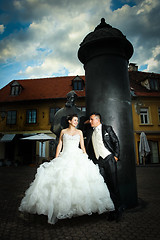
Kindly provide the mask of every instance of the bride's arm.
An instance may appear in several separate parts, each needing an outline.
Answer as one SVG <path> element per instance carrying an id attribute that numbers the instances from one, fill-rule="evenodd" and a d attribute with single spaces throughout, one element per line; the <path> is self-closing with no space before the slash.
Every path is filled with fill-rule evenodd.
<path id="1" fill-rule="evenodd" d="M 58 145 L 57 145 L 55 158 L 58 157 L 62 148 L 62 143 L 63 129 L 60 134 L 59 141 Z"/>
<path id="2" fill-rule="evenodd" d="M 80 146 L 83 152 L 86 153 L 86 150 L 84 144 L 83 134 L 81 130 L 80 132 Z"/>

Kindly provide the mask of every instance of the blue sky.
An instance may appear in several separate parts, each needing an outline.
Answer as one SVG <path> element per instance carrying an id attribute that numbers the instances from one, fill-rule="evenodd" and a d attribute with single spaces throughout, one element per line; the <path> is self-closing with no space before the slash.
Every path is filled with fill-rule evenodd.
<path id="1" fill-rule="evenodd" d="M 84 74 L 84 69 L 77 56 L 79 45 L 87 34 L 92 31 L 100 23 L 100 19 L 104 17 L 107 23 L 120 30 L 134 46 L 134 53 L 130 61 L 136 63 L 141 71 L 153 72 L 160 73 L 160 26 L 159 22 L 160 16 L 160 0 L 82 0 L 80 1 L 72 0 L 2 0 L 0 2 L 0 89 L 14 79 L 24 79 L 45 77 L 71 75 L 79 75 Z"/>

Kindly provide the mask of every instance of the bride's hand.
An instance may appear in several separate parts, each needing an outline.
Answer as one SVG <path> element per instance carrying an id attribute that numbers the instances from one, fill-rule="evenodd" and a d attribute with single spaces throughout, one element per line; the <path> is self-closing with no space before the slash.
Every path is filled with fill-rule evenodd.
<path id="1" fill-rule="evenodd" d="M 88 156 L 89 155 L 85 152 L 82 153 Z"/>

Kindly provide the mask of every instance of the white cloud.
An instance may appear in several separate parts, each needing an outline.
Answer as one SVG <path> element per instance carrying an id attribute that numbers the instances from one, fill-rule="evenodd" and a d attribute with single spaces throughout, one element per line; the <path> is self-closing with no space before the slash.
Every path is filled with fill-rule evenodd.
<path id="1" fill-rule="evenodd" d="M 84 74 L 83 68 L 77 57 L 77 53 L 80 43 L 88 32 L 92 31 L 96 25 L 100 23 L 100 18 L 107 12 L 111 12 L 110 7 L 110 0 L 106 1 L 102 0 L 98 2 L 105 3 L 105 8 L 102 8 L 99 4 L 97 5 L 95 0 L 93 1 L 81 1 L 81 4 L 79 8 L 79 1 L 76 5 L 74 0 L 69 2 L 71 3 L 64 8 L 59 4 L 59 1 L 53 1 L 56 3 L 53 9 L 49 7 L 52 1 L 42 1 L 42 4 L 36 5 L 36 8 L 32 8 L 31 14 L 36 11 L 37 13 L 37 7 L 39 10 L 45 5 L 46 10 L 48 7 L 48 14 L 37 20 L 32 21 L 27 31 L 21 31 L 0 42 L 1 53 L 2 53 L 0 58 L 1 62 L 9 59 L 13 59 L 22 63 L 27 64 L 27 61 L 34 61 L 34 63 L 28 66 L 23 70 L 18 73 L 27 77 L 33 76 L 37 76 L 53 75 L 54 73 L 63 74 L 66 68 L 69 74 L 78 72 L 77 68 Z M 13 2 L 18 10 L 28 6 L 27 3 L 33 6 L 38 2 L 34 0 L 30 1 L 22 1 L 24 2 L 18 1 Z M 46 49 L 50 53 L 46 55 L 46 51 L 38 51 L 39 48 Z M 63 5 L 67 1 L 62 1 Z M 94 27 L 93 28 L 89 26 L 90 24 Z M 38 64 L 35 64 L 36 60 Z M 97 16 L 94 15 L 96 12 Z"/>
<path id="2" fill-rule="evenodd" d="M 155 59 L 154 51 L 153 50 L 158 48 L 160 44 L 160 27 L 159 23 L 160 15 L 160 4 L 159 0 L 151 1 L 153 0 L 137 0 L 137 5 L 130 7 L 128 5 L 124 5 L 121 9 L 117 9 L 113 14 L 111 19 L 112 21 L 112 25 L 120 29 L 127 37 L 132 43 L 134 48 L 134 52 L 133 56 L 130 60 L 130 62 L 136 62 L 138 66 L 148 64 L 147 71 L 151 71 L 160 72 L 159 64 L 157 62 L 159 63 L 160 59 L 158 60 Z M 153 61 L 149 61 L 150 58 Z"/>
<path id="3" fill-rule="evenodd" d="M 137 15 L 143 13 L 147 14 L 145 13 L 149 12 L 158 5 L 158 1 L 148 0 L 143 0 L 145 1 L 141 1 L 140 5 L 139 3 L 139 8 L 137 10 Z"/>
<path id="4" fill-rule="evenodd" d="M 144 71 L 148 72 L 146 71 L 153 72 L 157 70 L 155 69 L 160 69 L 160 60 L 159 62 L 160 58 L 160 45 L 156 46 L 152 51 L 152 54 L 150 58 L 149 59 L 145 61 L 145 65 L 146 64 L 148 65 L 146 70 Z"/>
<path id="5" fill-rule="evenodd" d="M 83 0 L 79 1 L 71 0 L 26 0 L 22 1 L 18 0 L 14 0 L 11 6 L 13 7 L 8 18 L 17 21 L 30 23 L 28 28 L 13 33 L 0 41 L 0 63 L 15 62 L 19 63 L 23 66 L 16 77 L 32 78 L 50 76 L 57 74 L 66 74 L 66 72 L 70 75 L 84 74 L 83 66 L 79 61 L 77 55 L 79 45 L 87 34 L 92 31 L 100 22 L 100 20 L 103 16 L 109 24 L 116 28 L 120 29 L 125 36 L 130 40 L 134 47 L 134 55 L 129 62 L 137 62 L 138 66 L 148 64 L 147 70 L 151 71 L 160 72 L 159 56 L 160 38 L 160 27 L 159 23 L 160 15 L 160 4 L 159 0 L 137 0 L 137 5 L 131 7 L 127 4 L 113 12 L 110 10 L 111 0 Z M 0 34 L 4 29 L 4 25 L 0 25 Z"/>

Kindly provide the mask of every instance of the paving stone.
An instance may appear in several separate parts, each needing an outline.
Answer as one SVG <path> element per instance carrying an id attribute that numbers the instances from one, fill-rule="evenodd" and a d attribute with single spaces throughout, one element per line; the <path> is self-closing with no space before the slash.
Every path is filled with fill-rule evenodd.
<path id="1" fill-rule="evenodd" d="M 83 216 L 70 219 L 59 220 L 54 226 L 47 223 L 47 217 L 42 215 L 41 216 L 27 213 L 24 214 L 18 211 L 18 208 L 25 191 L 33 180 L 37 168 L 28 166 L 14 167 L 0 167 L 0 236 L 0 240 L 77 240 L 152 240 L 156 240 L 160 239 L 160 225 L 159 221 L 160 217 L 160 166 L 136 167 L 137 175 L 137 180 L 139 204 L 136 208 L 125 211 L 121 222 L 117 223 L 107 221 L 107 213 L 99 215 L 94 213 L 90 216 Z"/>

